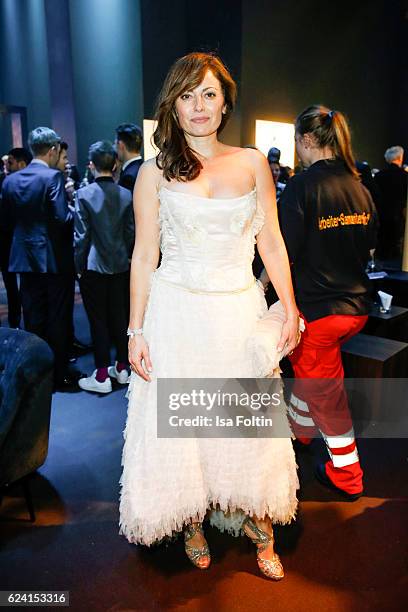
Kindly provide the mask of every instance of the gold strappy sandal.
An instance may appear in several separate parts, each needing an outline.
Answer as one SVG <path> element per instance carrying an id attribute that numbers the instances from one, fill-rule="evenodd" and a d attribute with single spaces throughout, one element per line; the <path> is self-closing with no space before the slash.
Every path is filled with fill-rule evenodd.
<path id="1" fill-rule="evenodd" d="M 263 559 L 260 555 L 274 539 L 273 537 L 259 528 L 251 518 L 248 515 L 244 520 L 242 526 L 243 531 L 251 540 L 251 541 L 257 545 L 257 560 L 260 571 L 267 577 L 274 580 L 281 580 L 284 576 L 283 566 L 277 553 L 275 553 L 272 560 Z M 254 535 L 250 535 L 245 529 L 246 525 Z"/>
<path id="2" fill-rule="evenodd" d="M 199 531 L 204 537 L 204 534 L 201 523 L 189 523 L 184 529 L 185 551 L 188 558 L 194 565 L 200 569 L 207 569 L 211 562 L 211 557 L 208 545 L 206 542 L 201 548 L 194 547 L 188 544 L 188 541 L 194 537 Z"/>

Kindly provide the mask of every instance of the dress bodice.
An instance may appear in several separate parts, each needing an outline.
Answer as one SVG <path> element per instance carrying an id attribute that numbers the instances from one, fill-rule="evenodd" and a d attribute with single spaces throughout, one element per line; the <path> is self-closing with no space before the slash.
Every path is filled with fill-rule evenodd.
<path id="1" fill-rule="evenodd" d="M 210 198 L 178 192 L 162 187 L 159 192 L 160 206 L 159 217 L 162 260 L 161 265 L 156 272 L 156 278 L 176 284 L 191 290 L 206 291 L 238 291 L 248 287 L 253 280 L 252 265 L 254 254 L 255 237 L 264 224 L 264 214 L 257 202 L 256 189 L 240 197 L 228 198 Z"/>

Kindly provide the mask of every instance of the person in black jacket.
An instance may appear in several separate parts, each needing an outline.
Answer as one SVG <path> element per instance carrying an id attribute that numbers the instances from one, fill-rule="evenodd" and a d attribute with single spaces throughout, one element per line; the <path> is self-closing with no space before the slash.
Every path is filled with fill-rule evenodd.
<path id="1" fill-rule="evenodd" d="M 372 174 L 372 171 L 369 165 L 366 161 L 361 162 L 361 161 L 356 160 L 355 164 L 358 172 L 360 176 L 361 182 L 369 191 L 375 205 L 378 215 L 378 206 L 381 198 L 379 189 L 375 180 Z"/>
<path id="2" fill-rule="evenodd" d="M 113 389 L 109 376 L 116 378 L 119 383 L 124 384 L 128 383 L 127 338 L 127 307 L 126 300 L 129 277 L 130 258 L 133 249 L 135 232 L 131 193 L 126 189 L 114 183 L 113 177 L 117 156 L 112 144 L 105 140 L 92 145 L 89 150 L 90 166 L 95 177 L 95 182 L 77 191 L 75 198 L 75 263 L 85 308 L 89 318 L 94 350 L 96 368 L 92 375 L 77 382 L 83 390 L 107 393 Z M 116 364 L 110 367 L 110 337 L 114 341 L 116 352 Z"/>
<path id="3" fill-rule="evenodd" d="M 62 174 L 54 168 L 58 160 L 60 137 L 48 127 L 38 127 L 30 133 L 28 143 L 35 159 L 25 168 L 10 175 L 3 183 L 2 224 L 14 230 L 10 255 L 9 271 L 20 273 L 20 287 L 25 329 L 45 339 L 53 350 L 55 358 L 55 387 L 60 388 L 71 386 L 77 374 L 68 372 L 69 324 L 74 296 L 73 285 L 73 219 L 68 207 L 64 191 L 64 180 Z"/>
<path id="4" fill-rule="evenodd" d="M 0 268 L 2 272 L 3 280 L 7 294 L 8 310 L 8 323 L 10 328 L 19 328 L 21 319 L 21 299 L 17 279 L 17 274 L 8 271 L 11 245 L 13 232 L 12 228 L 0 228 Z M 25 168 L 32 160 L 32 155 L 26 148 L 18 147 L 10 150 L 8 154 L 7 163 L 7 169 L 9 175 Z"/>
<path id="5" fill-rule="evenodd" d="M 377 226 L 376 209 L 369 192 L 361 183 L 352 152 L 348 125 L 342 113 L 322 106 L 311 106 L 303 111 L 296 120 L 295 137 L 297 154 L 307 170 L 290 179 L 281 197 L 281 220 L 282 232 L 292 264 L 297 303 L 305 320 L 306 328 L 300 344 L 293 353 L 291 360 L 296 379 L 288 410 L 299 442 L 308 443 L 318 427 L 326 443 L 330 458 L 328 462 L 317 467 L 316 475 L 322 484 L 335 489 L 351 501 L 363 494 L 362 473 L 343 381 L 344 375 L 341 357 L 341 344 L 365 327 L 370 306 L 370 282 L 365 272 L 370 250 L 375 247 Z M 312 388 L 301 379 L 314 379 Z"/>
<path id="6" fill-rule="evenodd" d="M 379 242 L 378 246 L 379 256 L 384 258 L 401 256 L 402 246 L 402 239 L 404 234 L 407 198 L 408 173 L 402 167 L 403 163 L 404 151 L 401 146 L 395 146 L 387 149 L 384 156 L 388 166 L 376 174 L 375 179 L 381 194 L 378 210 L 380 218 L 380 223 Z"/>
<path id="7" fill-rule="evenodd" d="M 133 197 L 133 192 L 137 176 L 140 168 L 143 162 L 141 152 L 143 142 L 142 131 L 138 126 L 132 123 L 125 123 L 120 125 L 116 129 L 116 134 L 115 145 L 119 161 L 122 165 L 118 183 L 121 186 L 129 190 Z M 126 309 L 127 319 L 129 319 L 130 311 L 130 272 L 128 280 L 126 284 Z"/>
<path id="8" fill-rule="evenodd" d="M 120 125 L 116 129 L 116 137 L 115 142 L 118 158 L 122 165 L 119 181 L 119 185 L 130 190 L 132 194 L 139 169 L 143 162 L 141 152 L 143 141 L 141 129 L 137 125 L 130 123 L 125 123 Z"/>

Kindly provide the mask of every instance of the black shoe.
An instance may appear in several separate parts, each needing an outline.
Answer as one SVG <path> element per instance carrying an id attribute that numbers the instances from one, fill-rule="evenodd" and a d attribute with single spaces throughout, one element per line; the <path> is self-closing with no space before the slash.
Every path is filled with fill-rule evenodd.
<path id="1" fill-rule="evenodd" d="M 87 374 L 78 370 L 78 369 L 69 366 L 65 374 L 65 375 L 76 382 L 81 378 L 87 377 Z"/>
<path id="2" fill-rule="evenodd" d="M 54 392 L 57 391 L 62 392 L 77 391 L 78 389 L 78 380 L 68 375 L 66 375 L 63 379 L 55 383 L 54 388 Z"/>
<path id="3" fill-rule="evenodd" d="M 74 337 L 71 348 L 70 354 L 77 357 L 88 353 L 93 350 L 93 346 L 91 345 L 87 345 L 78 340 L 76 337 Z"/>
<path id="4" fill-rule="evenodd" d="M 86 377 L 86 374 L 77 370 L 73 368 L 69 368 L 62 379 L 56 382 L 54 386 L 54 391 L 60 391 L 62 392 L 67 391 L 78 390 L 78 379 Z"/>
<path id="5" fill-rule="evenodd" d="M 338 487 L 333 483 L 327 475 L 325 468 L 325 464 L 321 463 L 316 466 L 315 470 L 315 474 L 316 478 L 321 484 L 327 488 L 340 494 L 344 498 L 348 501 L 355 501 L 363 495 L 364 491 L 362 490 L 361 492 L 353 494 L 349 493 Z"/>

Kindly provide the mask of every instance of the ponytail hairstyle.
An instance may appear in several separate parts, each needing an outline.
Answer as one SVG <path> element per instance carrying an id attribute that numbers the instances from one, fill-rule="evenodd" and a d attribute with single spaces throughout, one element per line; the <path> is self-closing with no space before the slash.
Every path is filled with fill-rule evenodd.
<path id="1" fill-rule="evenodd" d="M 193 180 L 197 177 L 202 169 L 202 165 L 192 149 L 188 145 L 183 131 L 179 125 L 175 110 L 175 103 L 178 97 L 184 93 L 195 89 L 203 80 L 207 71 L 210 70 L 219 81 L 223 92 L 226 111 L 216 133 L 220 133 L 225 126 L 234 108 L 236 99 L 236 85 L 227 69 L 219 58 L 212 54 L 195 52 L 179 58 L 172 66 L 166 78 L 159 96 L 156 109 L 155 118 L 157 125 L 153 135 L 153 141 L 159 151 L 156 161 L 157 166 L 163 171 L 164 178 L 169 181 L 173 179 L 185 182 Z"/>
<path id="2" fill-rule="evenodd" d="M 356 178 L 361 179 L 355 165 L 355 159 L 352 151 L 350 131 L 345 116 L 339 111 L 329 109 L 322 105 L 312 105 L 307 108 L 297 117 L 295 125 L 295 132 L 303 136 L 306 133 L 313 135 L 319 148 L 327 146 L 331 148 L 336 158 L 343 160 L 351 174 Z"/>

